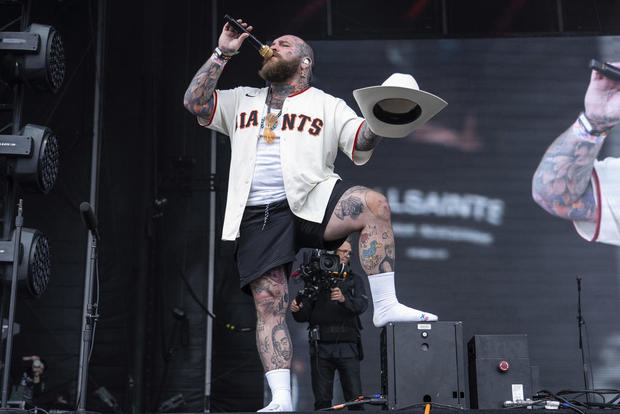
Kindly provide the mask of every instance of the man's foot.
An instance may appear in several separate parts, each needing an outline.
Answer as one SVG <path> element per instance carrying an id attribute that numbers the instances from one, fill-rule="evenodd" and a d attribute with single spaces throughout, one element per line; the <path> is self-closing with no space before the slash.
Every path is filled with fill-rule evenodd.
<path id="1" fill-rule="evenodd" d="M 369 275 L 368 278 L 372 295 L 374 311 L 373 322 L 376 327 L 381 327 L 391 322 L 408 322 L 431 321 L 438 321 L 437 315 L 405 306 L 398 301 L 395 291 L 394 274 L 393 272 L 380 273 L 382 274 Z"/>
<path id="2" fill-rule="evenodd" d="M 275 401 L 271 401 L 267 406 L 257 411 L 260 412 L 287 412 L 293 411 L 291 402 L 287 403 L 284 403 Z"/>
<path id="3" fill-rule="evenodd" d="M 265 407 L 257 411 L 259 412 L 276 412 L 293 411 L 293 407 L 292 400 L 290 382 L 290 369 L 284 368 L 269 371 L 264 374 L 268 382 L 271 391 L 272 401 Z"/>
<path id="4" fill-rule="evenodd" d="M 376 305 L 373 317 L 373 322 L 376 327 L 381 327 L 391 322 L 408 322 L 431 321 L 438 321 L 438 315 L 408 307 L 397 302 L 393 302 L 391 305 L 379 307 Z"/>

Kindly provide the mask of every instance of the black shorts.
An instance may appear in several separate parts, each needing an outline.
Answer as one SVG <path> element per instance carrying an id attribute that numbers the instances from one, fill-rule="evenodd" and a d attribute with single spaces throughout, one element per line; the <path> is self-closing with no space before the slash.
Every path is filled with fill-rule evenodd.
<path id="1" fill-rule="evenodd" d="M 240 228 L 240 235 L 236 241 L 235 254 L 240 277 L 240 286 L 244 292 L 251 294 L 249 284 L 259 278 L 271 269 L 284 265 L 286 273 L 290 274 L 291 266 L 299 249 L 306 247 L 335 250 L 343 243 L 346 238 L 328 242 L 324 240 L 325 230 L 333 211 L 344 192 L 352 186 L 338 180 L 333 189 L 322 222 L 318 223 L 308 221 L 295 216 L 290 209 L 286 199 L 278 202 L 260 206 L 246 206 Z"/>

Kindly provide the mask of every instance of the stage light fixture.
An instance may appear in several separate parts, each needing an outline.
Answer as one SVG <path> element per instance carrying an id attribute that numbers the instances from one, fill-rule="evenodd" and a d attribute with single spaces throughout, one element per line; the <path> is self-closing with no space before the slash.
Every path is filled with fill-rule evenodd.
<path id="1" fill-rule="evenodd" d="M 60 154 L 58 141 L 54 133 L 49 128 L 33 124 L 26 124 L 17 135 L 0 135 L 0 155 L 5 155 L 17 158 L 13 166 L 12 175 L 15 179 L 24 189 L 38 191 L 46 194 L 51 191 L 58 175 Z"/>
<path id="2" fill-rule="evenodd" d="M 0 32 L 0 51 L 2 59 L 0 73 L 7 83 L 25 82 L 40 90 L 50 91 L 56 93 L 62 86 L 65 75 L 65 60 L 63 43 L 59 34 L 52 26 L 37 24 L 32 24 L 23 32 Z"/>
<path id="3" fill-rule="evenodd" d="M 47 288 L 51 273 L 51 256 L 48 240 L 39 230 L 28 228 L 22 228 L 18 269 L 18 289 L 21 294 L 26 294 L 37 298 L 43 295 Z M 14 245 L 15 231 L 12 232 L 12 241 L 0 241 L 0 262 L 5 263 L 1 266 L 2 280 L 6 283 L 10 283 L 11 277 Z"/>
<path id="4" fill-rule="evenodd" d="M 58 174 L 60 153 L 58 141 L 54 133 L 49 128 L 32 124 L 28 124 L 19 132 L 22 137 L 32 137 L 32 151 L 30 156 L 17 158 L 15 169 L 15 177 L 22 187 L 40 191 L 45 194 L 49 193 L 53 187 Z"/>

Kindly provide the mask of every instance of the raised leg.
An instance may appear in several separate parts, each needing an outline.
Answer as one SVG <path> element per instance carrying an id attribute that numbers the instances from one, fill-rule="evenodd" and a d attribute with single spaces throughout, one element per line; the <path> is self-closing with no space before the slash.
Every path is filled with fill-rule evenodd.
<path id="1" fill-rule="evenodd" d="M 359 255 L 362 268 L 369 277 L 370 288 L 372 293 L 374 310 L 373 323 L 379 327 L 391 322 L 422 321 L 433 321 L 439 319 L 436 315 L 405 306 L 399 303 L 396 297 L 394 280 L 395 250 L 394 236 L 391 223 L 391 213 L 387 199 L 382 194 L 362 186 L 355 186 L 346 191 L 339 200 L 326 228 L 324 238 L 328 241 L 345 237 L 353 232 L 360 231 L 359 244 Z"/>

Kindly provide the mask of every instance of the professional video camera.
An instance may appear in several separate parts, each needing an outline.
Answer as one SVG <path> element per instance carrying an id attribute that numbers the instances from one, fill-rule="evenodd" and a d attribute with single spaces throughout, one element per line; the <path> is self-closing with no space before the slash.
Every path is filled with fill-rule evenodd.
<path id="1" fill-rule="evenodd" d="M 304 287 L 297 292 L 296 299 L 298 303 L 304 299 L 315 300 L 318 293 L 336 287 L 339 281 L 343 280 L 346 275 L 345 266 L 341 265 L 339 256 L 324 250 L 314 249 L 309 253 L 304 254 L 303 260 L 298 271 L 293 276 L 301 279 L 304 283 Z"/>

